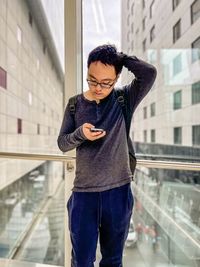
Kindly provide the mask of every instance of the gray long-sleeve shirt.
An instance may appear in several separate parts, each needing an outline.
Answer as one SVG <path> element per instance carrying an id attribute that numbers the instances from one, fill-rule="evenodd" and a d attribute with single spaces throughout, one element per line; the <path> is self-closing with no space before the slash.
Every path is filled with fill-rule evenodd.
<path id="1" fill-rule="evenodd" d="M 74 183 L 73 191 L 94 192 L 98 192 L 121 186 L 131 181 L 131 173 L 129 163 L 129 159 L 127 141 L 125 122 L 121 107 L 118 101 L 115 92 L 114 88 L 109 95 L 97 104 L 96 101 L 91 101 L 85 98 L 83 94 L 78 95 L 75 115 L 71 114 L 69 108 L 69 102 L 66 107 L 62 124 L 57 142 L 61 151 L 66 152 L 72 149 L 76 148 L 76 173 Z M 124 60 L 124 66 L 136 76 L 131 83 L 123 87 L 124 93 L 128 100 L 131 114 L 132 114 L 139 103 L 149 91 L 153 84 L 156 77 L 156 71 L 155 67 L 135 57 L 126 56 Z M 82 126 L 85 123 L 91 123 L 97 128 L 102 128 L 106 131 L 106 135 L 102 138 L 94 141 L 87 140 L 83 133 Z"/>

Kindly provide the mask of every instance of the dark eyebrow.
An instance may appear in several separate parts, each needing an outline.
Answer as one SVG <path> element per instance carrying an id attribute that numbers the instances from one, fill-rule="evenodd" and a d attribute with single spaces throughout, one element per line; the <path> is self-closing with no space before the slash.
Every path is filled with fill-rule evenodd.
<path id="1" fill-rule="evenodd" d="M 108 81 L 109 82 L 114 80 L 107 78 L 100 80 L 103 81 Z M 89 76 L 97 81 L 96 77 L 92 76 L 94 75 L 88 74 Z"/>

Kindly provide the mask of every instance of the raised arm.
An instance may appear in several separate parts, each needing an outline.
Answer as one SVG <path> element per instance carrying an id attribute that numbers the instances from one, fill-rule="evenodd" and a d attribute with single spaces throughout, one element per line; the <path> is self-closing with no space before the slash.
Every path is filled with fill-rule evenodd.
<path id="1" fill-rule="evenodd" d="M 120 53 L 120 56 L 122 61 L 122 65 L 134 74 L 135 78 L 133 80 L 130 84 L 123 87 L 123 88 L 127 94 L 127 96 L 129 100 L 129 106 L 131 111 L 134 112 L 134 111 L 143 98 L 144 98 L 151 88 L 155 80 L 157 73 L 156 68 L 152 65 L 142 60 L 141 60 L 134 56 L 129 56 L 122 53 Z"/>

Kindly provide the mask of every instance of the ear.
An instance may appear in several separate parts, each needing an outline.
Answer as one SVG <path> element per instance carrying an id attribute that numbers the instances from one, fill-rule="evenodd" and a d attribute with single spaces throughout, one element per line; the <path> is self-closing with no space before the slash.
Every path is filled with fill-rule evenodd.
<path id="1" fill-rule="evenodd" d="M 117 82 L 120 76 L 120 73 L 119 73 L 116 78 L 115 83 Z"/>

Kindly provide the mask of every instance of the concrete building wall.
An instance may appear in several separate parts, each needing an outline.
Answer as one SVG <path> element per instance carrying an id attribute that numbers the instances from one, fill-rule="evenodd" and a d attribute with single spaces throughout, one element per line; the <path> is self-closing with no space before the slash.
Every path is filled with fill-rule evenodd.
<path id="1" fill-rule="evenodd" d="M 47 45 L 44 42 L 39 29 L 36 25 L 36 20 L 31 16 L 31 11 L 24 0 L 0 0 L 0 68 L 6 72 L 6 79 L 7 87 L 0 86 L 0 151 L 6 151 L 40 153 L 53 153 L 58 152 L 57 143 L 57 137 L 63 114 L 63 82 L 59 77 Z M 17 172 L 13 172 L 13 168 L 9 170 L 9 160 L 1 160 L 0 162 L 4 167 L 0 169 L 0 177 L 4 176 L 6 171 L 7 177 L 13 176 L 9 180 L 10 183 L 39 164 L 36 162 L 30 162 L 18 168 L 16 163 Z M 0 187 L 7 185 L 5 180 L 1 186 Z M 32 25 L 29 21 L 32 20 Z"/>
<path id="2" fill-rule="evenodd" d="M 191 59 L 191 45 L 200 35 L 200 18 L 191 25 L 191 6 L 194 1 L 182 0 L 173 12 L 172 1 L 161 1 L 155 0 L 152 17 L 150 19 L 150 7 L 153 1 L 149 0 L 145 0 L 145 8 L 141 7 L 143 1 L 131 0 L 122 1 L 122 50 L 129 54 L 133 54 L 151 63 L 157 67 L 158 75 L 154 87 L 137 109 L 133 119 L 132 130 L 135 142 L 144 142 L 144 131 L 147 130 L 147 143 L 151 142 L 150 134 L 152 129 L 155 129 L 156 135 L 155 142 L 161 144 L 174 145 L 174 127 L 182 127 L 182 140 L 181 145 L 186 146 L 192 146 L 192 125 L 200 125 L 200 120 L 198 115 L 200 111 L 200 103 L 193 105 L 191 98 L 192 94 L 191 91 L 192 84 L 199 81 L 199 60 L 193 63 Z M 182 107 L 174 111 L 173 104 L 173 95 L 178 90 L 182 90 Z M 181 37 L 173 44 L 173 28 L 179 19 L 181 19 Z M 181 71 L 175 75 L 173 72 L 174 59 L 180 55 L 181 61 Z M 150 112 L 150 105 L 155 102 L 156 112 L 155 116 L 151 117 Z M 124 72 L 122 82 L 125 83 L 132 78 L 128 72 Z M 155 39 L 150 43 L 150 31 L 155 24 Z M 147 107 L 147 118 L 144 120 L 144 107 Z M 143 42 L 146 38 L 146 51 L 143 50 Z M 143 19 L 146 18 L 145 29 L 143 29 Z"/>

